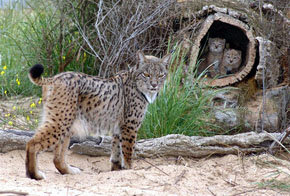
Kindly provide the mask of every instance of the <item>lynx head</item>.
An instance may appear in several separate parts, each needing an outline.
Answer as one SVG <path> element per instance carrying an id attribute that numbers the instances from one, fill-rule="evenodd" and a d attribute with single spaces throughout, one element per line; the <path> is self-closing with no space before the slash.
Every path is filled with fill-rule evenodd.
<path id="1" fill-rule="evenodd" d="M 236 69 L 240 66 L 242 55 L 241 51 L 240 50 L 230 49 L 226 49 L 224 52 L 223 60 L 225 61 L 227 65 L 229 65 L 232 69 Z"/>
<path id="2" fill-rule="evenodd" d="M 162 87 L 165 81 L 168 71 L 169 63 L 171 55 L 169 54 L 165 56 L 161 59 L 153 56 L 144 55 L 142 52 L 138 51 L 137 56 L 138 62 L 133 74 L 135 79 L 137 88 L 146 98 L 149 103 L 152 103 L 155 99 L 158 93 Z"/>
<path id="3" fill-rule="evenodd" d="M 225 39 L 217 38 L 209 38 L 209 39 L 208 43 L 210 52 L 218 53 L 222 53 L 225 47 L 226 40 Z"/>

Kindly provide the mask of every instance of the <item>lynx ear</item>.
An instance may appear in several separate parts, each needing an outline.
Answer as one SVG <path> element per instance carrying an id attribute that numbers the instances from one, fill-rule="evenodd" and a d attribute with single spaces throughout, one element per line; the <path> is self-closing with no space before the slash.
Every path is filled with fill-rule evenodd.
<path id="1" fill-rule="evenodd" d="M 171 55 L 172 54 L 168 54 L 164 56 L 161 60 L 161 61 L 166 67 L 167 70 L 168 68 L 170 63 Z"/>
<path id="2" fill-rule="evenodd" d="M 138 61 L 139 61 L 137 66 L 139 66 L 139 65 L 144 63 L 146 59 L 145 55 L 143 53 L 142 51 L 141 53 L 140 49 L 138 52 L 137 50 L 137 57 Z"/>
<path id="3" fill-rule="evenodd" d="M 226 42 L 226 39 L 222 39 L 222 42 L 225 46 Z"/>
<path id="4" fill-rule="evenodd" d="M 240 57 L 241 55 L 242 57 L 242 51 L 238 50 L 237 51 Z"/>

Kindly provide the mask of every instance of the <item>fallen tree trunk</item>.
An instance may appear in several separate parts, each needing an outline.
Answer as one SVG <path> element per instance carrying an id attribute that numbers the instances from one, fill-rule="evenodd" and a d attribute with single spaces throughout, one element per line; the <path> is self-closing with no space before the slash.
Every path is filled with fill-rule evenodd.
<path id="1" fill-rule="evenodd" d="M 248 133 L 243 133 L 235 135 L 219 135 L 210 137 L 190 136 L 192 137 L 177 134 L 169 135 L 159 138 L 140 140 L 137 143 L 135 152 L 138 157 L 174 156 L 204 157 L 215 154 L 219 155 L 245 153 L 243 154 L 262 152 L 266 152 L 269 146 L 273 141 L 278 139 L 281 133 L 265 133 L 267 132 L 260 133 L 250 132 Z M 98 138 L 89 137 L 84 141 L 80 141 L 73 137 L 70 148 L 75 153 L 93 156 L 109 156 L 111 151 L 111 136 L 106 136 L 104 137 L 96 137 Z M 0 130 L 0 152 L 8 152 L 14 150 L 20 150 L 25 149 L 25 145 L 35 132 L 21 131 L 6 131 Z M 290 139 L 289 137 L 284 140 L 284 144 L 288 149 L 290 146 Z"/>

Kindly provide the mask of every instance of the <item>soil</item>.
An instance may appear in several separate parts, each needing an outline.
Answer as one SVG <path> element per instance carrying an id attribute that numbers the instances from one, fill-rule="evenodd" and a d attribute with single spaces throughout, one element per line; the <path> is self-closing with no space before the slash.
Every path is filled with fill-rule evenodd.
<path id="1" fill-rule="evenodd" d="M 242 156 L 230 155 L 219 157 L 210 157 L 202 159 L 163 157 L 152 159 L 135 159 L 133 169 L 118 171 L 110 171 L 109 157 L 92 157 L 76 154 L 70 152 L 67 159 L 70 164 L 80 168 L 82 172 L 75 175 L 62 175 L 57 172 L 52 162 L 53 154 L 48 151 L 39 155 L 39 166 L 46 175 L 46 179 L 39 181 L 29 179 L 25 175 L 24 161 L 25 155 L 25 151 L 13 151 L 8 153 L 0 154 L 0 194 L 9 195 L 16 195 L 22 192 L 31 195 L 67 195 L 71 196 L 78 195 L 162 195 L 211 195 L 213 196 L 226 195 L 290 195 L 290 162 L 282 159 L 265 154 L 252 156 Z M 285 158 L 289 158 L 289 154 Z"/>

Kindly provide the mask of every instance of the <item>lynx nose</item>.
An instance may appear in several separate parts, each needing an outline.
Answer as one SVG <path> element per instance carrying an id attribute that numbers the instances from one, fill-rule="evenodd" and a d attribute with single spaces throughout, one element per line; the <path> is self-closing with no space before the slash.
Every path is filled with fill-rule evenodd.
<path id="1" fill-rule="evenodd" d="M 151 86 L 154 88 L 158 87 L 157 86 L 157 83 L 151 82 Z"/>

